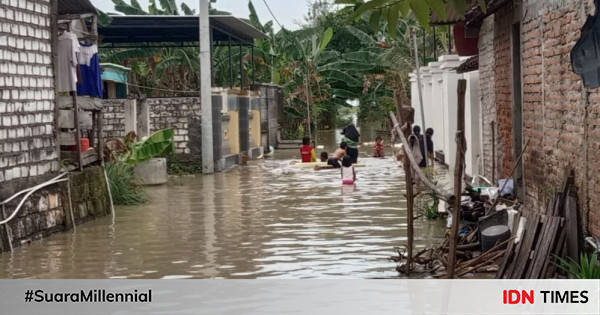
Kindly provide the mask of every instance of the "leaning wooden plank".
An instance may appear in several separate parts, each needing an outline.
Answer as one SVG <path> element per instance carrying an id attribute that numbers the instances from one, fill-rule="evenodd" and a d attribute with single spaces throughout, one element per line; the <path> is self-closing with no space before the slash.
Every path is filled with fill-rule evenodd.
<path id="1" fill-rule="evenodd" d="M 523 241 L 523 245 L 521 248 L 517 258 L 518 258 L 516 267 L 514 272 L 512 276 L 513 279 L 521 279 L 525 275 L 525 271 L 528 265 L 529 265 L 531 250 L 539 232 L 540 226 L 540 217 L 537 213 L 531 217 L 531 223 L 530 227 L 526 233 L 526 237 Z"/>
<path id="2" fill-rule="evenodd" d="M 58 135 L 58 143 L 63 146 L 72 146 L 76 145 L 76 136 L 74 132 L 59 132 Z"/>
<path id="3" fill-rule="evenodd" d="M 570 187 L 566 196 L 564 211 L 565 209 L 565 217 L 566 221 L 565 225 L 568 256 L 577 262 L 579 260 L 580 244 L 580 234 L 578 222 L 577 195 L 573 187 Z"/>
<path id="4" fill-rule="evenodd" d="M 81 110 L 92 111 L 97 111 L 102 109 L 102 100 L 98 98 L 94 98 L 85 96 L 77 96 L 76 99 L 78 106 Z M 73 109 L 74 100 L 72 96 L 56 96 L 56 103 L 59 109 Z"/>
<path id="5" fill-rule="evenodd" d="M 557 230 L 558 218 L 554 217 L 547 217 L 543 229 L 543 234 L 540 234 L 540 240 L 536 249 L 535 261 L 533 261 L 532 265 L 528 273 L 527 279 L 540 279 L 542 270 L 548 259 Z"/>
<path id="6" fill-rule="evenodd" d="M 58 123 L 58 128 L 65 129 L 74 129 L 74 110 L 59 110 Z M 79 124 L 81 129 L 89 130 L 92 129 L 93 124 L 92 121 L 91 112 L 79 112 Z"/>
<path id="7" fill-rule="evenodd" d="M 85 166 L 89 165 L 98 161 L 98 157 L 97 152 L 95 148 L 90 148 L 90 149 L 86 151 L 81 153 L 83 166 L 84 165 Z M 61 151 L 61 158 L 64 160 L 70 160 L 74 162 L 77 162 L 79 158 L 78 153 L 79 152 L 73 151 Z"/>
<path id="8" fill-rule="evenodd" d="M 566 230 L 564 224 L 565 220 L 559 217 L 557 225 L 558 229 L 552 245 L 549 258 L 543 268 L 541 272 L 541 278 L 553 277 L 556 270 L 556 266 L 554 262 L 556 256 L 562 257 L 564 255 L 560 252 L 564 249 L 566 242 Z"/>

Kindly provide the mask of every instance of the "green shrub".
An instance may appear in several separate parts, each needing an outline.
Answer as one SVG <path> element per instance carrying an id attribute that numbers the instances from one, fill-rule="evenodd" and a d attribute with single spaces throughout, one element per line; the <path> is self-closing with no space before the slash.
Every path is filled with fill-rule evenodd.
<path id="1" fill-rule="evenodd" d="M 600 279 L 600 263 L 597 259 L 597 253 L 593 253 L 591 256 L 585 253 L 581 253 L 579 257 L 579 263 L 570 257 L 564 258 L 556 256 L 557 264 L 556 262 L 557 267 L 567 273 L 571 277 L 577 279 Z"/>
<path id="2" fill-rule="evenodd" d="M 110 184 L 111 194 L 115 205 L 136 205 L 145 203 L 147 200 L 147 196 L 142 186 L 137 183 L 133 169 L 130 165 L 122 162 L 105 163 L 108 180 Z"/>

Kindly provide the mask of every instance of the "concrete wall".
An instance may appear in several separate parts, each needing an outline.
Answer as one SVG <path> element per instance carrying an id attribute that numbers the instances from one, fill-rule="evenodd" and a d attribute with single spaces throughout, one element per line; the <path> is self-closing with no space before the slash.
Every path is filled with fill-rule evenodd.
<path id="1" fill-rule="evenodd" d="M 194 141 L 200 139 L 201 130 L 200 126 L 201 112 L 200 98 L 188 97 L 182 97 L 180 98 L 150 98 L 146 100 L 149 109 L 150 123 L 150 132 L 152 133 L 165 128 L 173 128 L 175 132 L 174 140 L 177 153 L 186 154 L 192 154 L 201 155 L 201 146 L 193 145 Z"/>
<path id="2" fill-rule="evenodd" d="M 600 96 L 599 89 L 585 89 L 579 76 L 571 71 L 569 54 L 574 44 L 580 37 L 580 30 L 589 14 L 594 14 L 595 9 L 592 0 L 523 0 L 522 7 L 523 16 L 519 16 L 521 27 L 523 122 L 523 143 L 531 142 L 524 156 L 524 195 L 525 207 L 532 210 L 543 210 L 562 181 L 564 168 L 574 167 L 582 219 L 587 230 L 596 236 L 600 236 L 600 162 L 597 158 L 600 154 Z M 512 119 L 510 74 L 511 64 L 510 50 L 506 43 L 511 41 L 509 25 L 503 21 L 518 13 L 510 11 L 510 7 L 491 17 L 495 22 L 492 29 L 488 19 L 481 30 L 480 47 L 486 48 L 480 55 L 480 66 L 487 71 L 493 67 L 495 78 L 482 74 L 480 83 L 483 100 L 496 99 L 495 103 L 486 101 L 484 105 L 496 111 L 495 118 L 500 126 L 499 141 L 503 146 L 497 150 L 502 154 L 501 169 L 505 174 L 512 154 L 506 147 L 512 144 L 508 127 Z M 484 134 L 484 148 L 489 149 L 489 135 Z M 486 173 L 490 170 L 490 160 L 486 158 L 485 163 Z M 483 115 L 489 121 L 493 115 L 487 112 Z M 491 47 L 495 54 L 489 54 Z M 488 40 L 494 37 L 493 44 Z M 488 87 L 494 83 L 493 90 Z"/>
<path id="3" fill-rule="evenodd" d="M 481 142 L 479 86 L 479 73 L 475 72 L 464 74 L 457 74 L 455 68 L 461 64 L 464 59 L 454 55 L 446 55 L 439 58 L 438 62 L 432 62 L 420 69 L 422 78 L 423 92 L 423 106 L 425 117 L 425 128 L 434 128 L 434 135 L 433 139 L 435 151 L 442 151 L 445 157 L 445 162 L 452 172 L 455 163 L 456 145 L 455 139 L 457 124 L 457 86 L 458 80 L 463 78 L 467 80 L 467 90 L 465 102 L 465 130 L 467 141 L 466 172 L 469 176 L 479 174 L 478 160 L 481 153 Z M 415 110 L 415 125 L 419 125 L 423 129 L 417 86 L 416 74 L 414 72 L 410 75 L 411 87 L 411 97 L 412 105 Z"/>
<path id="4" fill-rule="evenodd" d="M 103 102 L 103 132 L 105 139 L 116 138 L 121 138 L 125 136 L 128 131 L 126 129 L 125 113 L 127 105 L 131 100 L 125 99 L 104 99 Z"/>
<path id="5" fill-rule="evenodd" d="M 36 177 L 57 171 L 59 167 L 57 146 L 54 134 L 55 129 L 53 64 L 52 59 L 50 1 L 23 1 L 1 1 L 0 6 L 0 186 L 6 187 L 11 181 L 18 180 L 23 183 L 28 182 L 34 183 L 38 181 Z M 13 182 L 12 186 L 16 186 L 18 182 Z"/>
<path id="6" fill-rule="evenodd" d="M 107 99 L 103 101 L 105 111 L 104 116 L 105 127 L 104 134 L 106 138 L 125 136 L 130 131 L 135 131 L 140 136 L 166 128 L 173 128 L 175 132 L 175 139 L 176 153 L 181 154 L 201 155 L 201 109 L 199 98 L 189 97 L 177 98 L 151 98 L 140 100 Z M 279 106 L 272 106 L 271 110 L 264 113 L 261 110 L 261 100 L 256 92 L 250 95 L 244 92 L 213 88 L 213 110 L 215 122 L 214 129 L 215 157 L 219 170 L 239 160 L 230 156 L 246 153 L 253 159 L 262 153 L 263 139 L 262 116 L 271 114 L 276 121 L 278 116 L 276 111 Z M 231 163 L 223 165 L 223 159 L 227 159 Z"/>
<path id="7" fill-rule="evenodd" d="M 27 200 L 17 216 L 6 225 L 0 226 L 0 251 L 10 251 L 9 239 L 13 242 L 11 246 L 16 247 L 47 236 L 51 234 L 72 229 L 73 223 L 69 206 L 67 183 L 61 183 L 40 191 Z M 105 216 L 110 214 L 110 202 L 102 167 L 96 166 L 85 169 L 83 173 L 71 173 L 71 189 L 73 212 L 76 225 L 93 219 Z M 4 218 L 11 214 L 21 199 L 17 198 L 5 206 L 4 213 L 0 213 Z"/>

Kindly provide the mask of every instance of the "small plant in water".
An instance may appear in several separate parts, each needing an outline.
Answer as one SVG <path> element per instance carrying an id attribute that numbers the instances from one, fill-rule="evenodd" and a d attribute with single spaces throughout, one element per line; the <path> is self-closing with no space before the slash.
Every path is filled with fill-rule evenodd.
<path id="1" fill-rule="evenodd" d="M 591 255 L 589 255 L 586 253 L 581 253 L 579 257 L 579 261 L 576 261 L 570 257 L 563 258 L 556 256 L 556 263 L 557 267 L 561 269 L 571 277 L 577 279 L 600 279 L 600 263 L 597 258 L 597 251 Z"/>
<path id="2" fill-rule="evenodd" d="M 117 162 L 110 162 L 105 164 L 108 179 L 114 204 L 119 205 L 134 205 L 146 203 L 147 196 L 142 186 L 141 186 L 136 183 L 133 167 L 123 162 Z"/>

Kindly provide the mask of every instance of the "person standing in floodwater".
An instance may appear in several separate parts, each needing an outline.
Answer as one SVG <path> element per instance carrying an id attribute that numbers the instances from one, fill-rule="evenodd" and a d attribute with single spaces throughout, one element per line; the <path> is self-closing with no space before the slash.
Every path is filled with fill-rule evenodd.
<path id="1" fill-rule="evenodd" d="M 341 170 L 342 184 L 345 185 L 352 185 L 355 183 L 356 179 L 356 173 L 353 165 L 351 161 L 353 159 L 349 156 L 344 156 L 343 160 L 342 161 L 342 166 Z"/>
<path id="2" fill-rule="evenodd" d="M 303 141 L 303 145 L 300 149 L 300 152 L 302 163 L 306 163 L 315 162 L 316 160 L 316 153 L 314 148 L 310 144 L 310 138 L 304 136 Z"/>
<path id="3" fill-rule="evenodd" d="M 427 157 L 429 160 L 429 165 L 433 167 L 434 165 L 434 144 L 432 139 L 434 132 L 435 131 L 431 128 L 427 128 L 425 134 L 425 139 L 427 146 Z"/>
<path id="4" fill-rule="evenodd" d="M 417 159 L 418 164 L 419 162 L 419 167 L 426 167 L 427 162 L 426 158 L 425 149 L 425 144 L 423 135 L 421 134 L 421 130 L 420 126 L 416 125 L 413 128 L 413 134 L 416 138 L 418 141 L 419 146 L 422 159 Z"/>
<path id="5" fill-rule="evenodd" d="M 357 163 L 358 155 L 359 153 L 358 148 L 358 144 L 360 136 L 359 132 L 353 124 L 350 124 L 342 130 L 341 135 L 342 133 L 342 142 L 345 142 L 347 145 L 346 154 L 350 157 L 353 164 Z"/>

